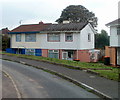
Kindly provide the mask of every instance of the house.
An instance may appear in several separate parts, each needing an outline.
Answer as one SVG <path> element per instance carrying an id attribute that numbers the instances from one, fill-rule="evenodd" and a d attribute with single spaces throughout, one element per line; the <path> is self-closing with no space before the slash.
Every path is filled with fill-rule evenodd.
<path id="1" fill-rule="evenodd" d="M 110 64 L 117 66 L 119 65 L 120 67 L 120 18 L 118 19 L 113 21 L 105 25 L 109 27 L 110 27 L 110 46 L 108 47 L 107 45 L 106 50 L 106 51 L 105 55 L 109 57 L 110 57 Z"/>
<path id="2" fill-rule="evenodd" d="M 99 51 L 95 50 L 94 49 L 94 37 L 95 31 L 93 27 L 92 27 L 90 23 L 65 23 L 57 24 L 45 23 L 41 22 L 38 24 L 24 25 L 20 25 L 20 26 L 14 29 L 9 33 L 11 36 L 11 48 L 9 48 L 8 47 L 7 52 L 12 53 L 18 53 L 23 54 L 40 56 L 54 58 L 70 60 L 79 60 L 83 62 L 96 62 L 97 60 L 97 55 L 94 53 Z"/>

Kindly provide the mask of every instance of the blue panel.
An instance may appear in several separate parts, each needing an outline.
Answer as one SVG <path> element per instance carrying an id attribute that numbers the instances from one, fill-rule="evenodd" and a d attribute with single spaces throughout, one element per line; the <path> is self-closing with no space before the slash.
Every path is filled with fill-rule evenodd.
<path id="1" fill-rule="evenodd" d="M 23 34 L 21 33 L 28 34 L 35 33 L 39 33 L 39 31 L 34 31 L 32 32 L 8 32 L 8 34 Z"/>
<path id="2" fill-rule="evenodd" d="M 42 50 L 40 49 L 35 49 L 35 56 L 42 56 Z"/>
<path id="3" fill-rule="evenodd" d="M 21 54 L 25 54 L 25 49 L 22 49 L 21 52 Z"/>
<path id="4" fill-rule="evenodd" d="M 8 53 L 12 53 L 16 54 L 16 50 L 12 48 L 7 48 L 6 51 Z"/>

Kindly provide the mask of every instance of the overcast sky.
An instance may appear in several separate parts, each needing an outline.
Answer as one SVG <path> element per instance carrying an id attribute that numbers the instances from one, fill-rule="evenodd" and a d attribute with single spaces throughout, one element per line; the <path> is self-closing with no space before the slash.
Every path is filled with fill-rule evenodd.
<path id="1" fill-rule="evenodd" d="M 0 12 L 2 19 L 0 18 L 1 22 L 2 20 L 2 25 L 0 25 L 0 28 L 3 28 L 8 27 L 10 30 L 20 25 L 19 21 L 20 22 L 21 20 L 21 24 L 36 24 L 41 21 L 42 21 L 45 23 L 55 23 L 55 20 L 59 18 L 63 9 L 70 5 L 82 5 L 88 9 L 88 10 L 93 12 L 94 14 L 95 12 L 95 16 L 98 17 L 98 26 L 97 28 L 99 33 L 102 30 L 100 29 L 104 29 L 108 32 L 109 32 L 109 28 L 108 28 L 104 25 L 118 18 L 118 3 L 120 0 L 0 0 Z"/>

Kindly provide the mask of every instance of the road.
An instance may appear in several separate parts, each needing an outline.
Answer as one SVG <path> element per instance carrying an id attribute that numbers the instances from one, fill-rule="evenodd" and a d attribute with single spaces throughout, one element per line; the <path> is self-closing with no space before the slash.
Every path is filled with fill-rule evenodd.
<path id="1" fill-rule="evenodd" d="M 2 67 L 3 71 L 9 74 L 14 82 L 14 83 L 16 86 L 18 94 L 20 94 L 21 98 L 99 98 L 99 97 L 77 86 L 71 83 L 56 76 L 43 71 L 32 67 L 17 63 L 3 60 L 2 63 Z M 6 88 L 4 85 L 3 86 L 3 88 Z M 12 92 L 12 90 L 8 90 L 11 92 Z"/>

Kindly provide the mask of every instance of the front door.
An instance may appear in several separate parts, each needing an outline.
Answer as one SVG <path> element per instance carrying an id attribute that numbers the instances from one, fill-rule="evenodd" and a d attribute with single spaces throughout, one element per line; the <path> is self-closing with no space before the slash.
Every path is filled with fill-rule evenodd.
<path id="1" fill-rule="evenodd" d="M 118 48 L 117 51 L 117 65 L 120 65 L 120 48 Z"/>
<path id="2" fill-rule="evenodd" d="M 63 59 L 67 60 L 68 56 L 68 52 L 62 52 L 62 59 Z"/>

